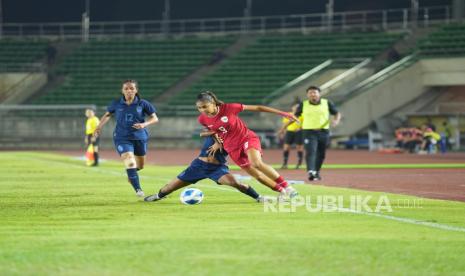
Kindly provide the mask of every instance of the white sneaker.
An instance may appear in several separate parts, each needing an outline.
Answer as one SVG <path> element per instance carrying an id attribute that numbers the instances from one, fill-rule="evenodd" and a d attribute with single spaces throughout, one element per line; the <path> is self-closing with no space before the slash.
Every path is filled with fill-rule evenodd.
<path id="1" fill-rule="evenodd" d="M 136 196 L 139 197 L 144 197 L 145 195 L 143 191 L 144 190 L 139 189 L 137 190 L 136 191 Z"/>
<path id="2" fill-rule="evenodd" d="M 161 200 L 160 199 L 158 196 L 158 194 L 154 194 L 149 196 L 148 196 L 144 198 L 144 201 L 149 202 Z"/>
<path id="3" fill-rule="evenodd" d="M 278 202 L 289 201 L 289 196 L 285 189 L 283 189 L 280 193 L 277 198 Z"/>
<path id="4" fill-rule="evenodd" d="M 272 203 L 272 202 L 276 201 L 276 197 L 267 196 L 263 196 L 261 195 L 255 200 L 260 203 L 268 202 Z"/>
<path id="5" fill-rule="evenodd" d="M 289 185 L 284 189 L 284 190 L 289 197 L 291 199 L 299 195 L 296 189 Z"/>

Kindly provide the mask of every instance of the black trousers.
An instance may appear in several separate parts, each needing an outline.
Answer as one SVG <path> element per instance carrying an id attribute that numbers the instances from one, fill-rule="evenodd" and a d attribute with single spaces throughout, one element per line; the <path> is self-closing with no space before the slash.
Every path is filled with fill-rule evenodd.
<path id="1" fill-rule="evenodd" d="M 305 152 L 305 156 L 307 168 L 307 171 L 320 171 L 325 158 L 326 150 L 329 144 L 329 130 L 303 130 L 303 136 Z"/>

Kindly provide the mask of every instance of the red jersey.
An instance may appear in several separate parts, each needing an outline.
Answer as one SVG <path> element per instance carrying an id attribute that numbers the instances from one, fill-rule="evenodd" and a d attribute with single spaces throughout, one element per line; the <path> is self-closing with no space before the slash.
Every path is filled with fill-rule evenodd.
<path id="1" fill-rule="evenodd" d="M 223 147 L 228 153 L 242 147 L 247 140 L 251 137 L 256 137 L 256 135 L 253 131 L 249 130 L 246 124 L 238 117 L 238 113 L 244 110 L 244 105 L 237 103 L 229 103 L 218 106 L 219 112 L 213 117 L 209 117 L 202 113 L 198 118 L 198 122 L 210 130 L 216 132 L 223 141 Z"/>

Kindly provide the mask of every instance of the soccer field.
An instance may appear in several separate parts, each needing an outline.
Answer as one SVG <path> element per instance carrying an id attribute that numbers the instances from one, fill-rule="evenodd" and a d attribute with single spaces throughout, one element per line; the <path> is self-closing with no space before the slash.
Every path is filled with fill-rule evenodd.
<path id="1" fill-rule="evenodd" d="M 210 181 L 202 181 L 195 186 L 205 193 L 204 203 L 193 206 L 182 205 L 178 199 L 179 191 L 159 202 L 147 203 L 136 198 L 126 179 L 122 164 L 110 161 L 97 168 L 85 167 L 82 161 L 65 156 L 38 152 L 1 152 L 0 157 L 0 218 L 0 275 L 239 275 L 379 274 L 428 275 L 465 273 L 465 203 L 421 198 L 408 196 L 311 185 L 295 185 L 303 198 L 313 200 L 293 209 L 290 204 L 272 205 L 258 203 L 228 187 L 219 186 Z M 180 172 L 183 167 L 148 166 L 140 173 L 143 187 L 147 194 L 153 193 Z M 382 208 L 382 212 L 370 212 L 365 209 L 348 211 L 352 198 L 365 198 L 370 209 L 374 211 L 382 199 L 383 207 L 387 207 L 387 198 L 392 211 Z M 324 199 L 344 198 L 344 204 L 330 209 Z M 272 195 L 272 191 L 253 181 L 246 181 L 263 194 Z M 318 198 L 322 199 L 323 207 L 318 211 Z"/>

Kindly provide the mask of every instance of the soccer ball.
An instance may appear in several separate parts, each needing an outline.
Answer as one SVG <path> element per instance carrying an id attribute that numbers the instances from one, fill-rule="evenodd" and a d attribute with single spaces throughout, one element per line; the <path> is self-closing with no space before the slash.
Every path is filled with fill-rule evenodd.
<path id="1" fill-rule="evenodd" d="M 201 190 L 194 188 L 186 188 L 181 192 L 180 199 L 182 203 L 189 205 L 193 205 L 201 203 L 203 199 L 203 193 Z"/>

